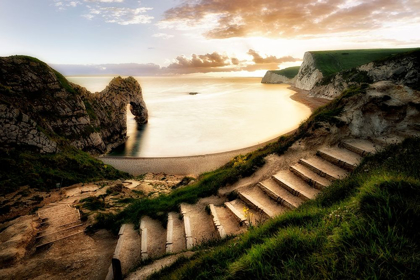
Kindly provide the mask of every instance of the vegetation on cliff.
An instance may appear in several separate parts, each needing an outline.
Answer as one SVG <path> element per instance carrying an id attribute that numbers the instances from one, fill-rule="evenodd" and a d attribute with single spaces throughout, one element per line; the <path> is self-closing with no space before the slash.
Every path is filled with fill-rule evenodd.
<path id="1" fill-rule="evenodd" d="M 316 200 L 307 202 L 298 209 L 281 216 L 232 240 L 222 241 L 221 245 L 199 253 L 189 260 L 182 259 L 172 266 L 152 276 L 151 279 L 242 279 L 246 278 L 259 279 L 367 279 L 415 279 L 420 268 L 419 240 L 417 222 L 420 217 L 420 206 L 418 202 L 420 198 L 420 139 L 409 139 L 399 145 L 390 147 L 385 151 L 365 159 L 353 174 L 345 180 L 338 181 L 324 191 Z"/>
<path id="2" fill-rule="evenodd" d="M 292 79 L 298 74 L 300 67 L 301 66 L 297 66 L 293 67 L 289 67 L 281 70 L 273 70 L 269 72 L 275 73 L 275 74 L 284 76 L 290 79 Z"/>
<path id="3" fill-rule="evenodd" d="M 416 49 L 362 49 L 360 50 L 346 50 L 324 51 L 313 51 L 309 52 L 313 55 L 315 62 L 315 67 L 321 71 L 324 77 L 326 77 L 342 71 L 357 67 L 371 62 L 376 60 L 387 59 L 391 56 L 415 50 Z"/>

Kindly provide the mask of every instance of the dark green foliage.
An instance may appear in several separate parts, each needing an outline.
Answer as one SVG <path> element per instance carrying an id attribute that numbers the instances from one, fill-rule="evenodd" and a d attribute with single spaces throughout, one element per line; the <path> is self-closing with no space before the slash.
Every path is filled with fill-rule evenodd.
<path id="1" fill-rule="evenodd" d="M 85 100 L 83 100 L 84 104 L 85 104 L 86 110 L 91 120 L 96 120 L 97 118 L 97 116 L 92 106 L 89 101 Z"/>
<path id="2" fill-rule="evenodd" d="M 0 192 L 5 193 L 14 191 L 18 186 L 29 185 L 38 189 L 47 190 L 55 188 L 57 183 L 63 184 L 60 186 L 67 186 L 82 182 L 88 182 L 106 179 L 111 180 L 122 178 L 129 178 L 128 174 L 117 170 L 110 166 L 104 165 L 103 163 L 84 152 L 71 147 L 67 147 L 57 154 L 39 154 L 38 152 L 24 151 L 13 149 L 6 152 L 0 150 L 0 164 L 2 167 L 0 171 Z"/>
<path id="3" fill-rule="evenodd" d="M 290 67 L 280 70 L 275 70 L 269 71 L 276 74 L 284 76 L 290 79 L 294 78 L 298 73 L 300 68 L 300 66 L 296 66 L 294 67 Z"/>
<path id="4" fill-rule="evenodd" d="M 54 73 L 56 76 L 56 77 L 60 83 L 62 87 L 66 89 L 66 91 L 75 95 L 76 93 L 76 92 L 63 75 L 57 71 L 53 69 Z"/>
<path id="5" fill-rule="evenodd" d="M 92 211 L 99 210 L 104 210 L 106 206 L 106 205 L 103 198 L 101 197 L 91 196 L 80 200 L 81 203 L 83 203 L 83 207 L 87 209 Z"/>
<path id="6" fill-rule="evenodd" d="M 416 49 L 368 49 L 364 50 L 347 50 L 325 51 L 314 51 L 310 53 L 314 56 L 316 68 L 320 70 L 325 78 L 336 73 L 363 65 L 376 60 L 388 58 L 391 56 L 415 50 Z"/>
<path id="7" fill-rule="evenodd" d="M 402 145 L 392 146 L 379 154 L 366 158 L 359 168 L 347 179 L 336 182 L 314 201 L 307 202 L 296 210 L 285 214 L 226 243 L 196 255 L 189 261 L 181 260 L 161 273 L 154 274 L 150 279 L 378 279 L 416 279 L 420 268 L 420 237 L 418 223 L 420 216 L 420 156 L 420 139 L 408 139 Z"/>

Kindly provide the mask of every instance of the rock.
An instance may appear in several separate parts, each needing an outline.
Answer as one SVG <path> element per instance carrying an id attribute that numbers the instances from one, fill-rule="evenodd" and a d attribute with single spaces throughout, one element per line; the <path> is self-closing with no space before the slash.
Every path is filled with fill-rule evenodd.
<path id="1" fill-rule="evenodd" d="M 278 84 L 285 83 L 290 84 L 294 83 L 295 79 L 296 78 L 290 79 L 285 76 L 274 73 L 276 72 L 271 71 L 267 71 L 267 72 L 260 83 L 274 84 Z"/>
<path id="2" fill-rule="evenodd" d="M 312 54 L 310 52 L 306 52 L 304 56 L 303 62 L 301 66 L 295 82 L 295 87 L 305 90 L 311 90 L 318 82 L 322 80 L 323 76 L 320 70 L 317 69 L 315 65 L 315 61 Z"/>
<path id="3" fill-rule="evenodd" d="M 80 86 L 70 83 L 60 74 L 41 61 L 33 58 L 22 56 L 0 57 L 0 69 L 3 74 L 0 77 L 0 145 L 6 149 L 16 146 L 24 148 L 36 149 L 43 153 L 53 153 L 58 151 L 58 141 L 68 140 L 71 145 L 91 153 L 104 153 L 125 141 L 127 137 L 126 110 L 128 104 L 140 125 L 148 122 L 148 112 L 142 96 L 142 91 L 138 82 L 132 77 L 124 79 L 120 77 L 114 78 L 103 92 L 93 94 Z"/>

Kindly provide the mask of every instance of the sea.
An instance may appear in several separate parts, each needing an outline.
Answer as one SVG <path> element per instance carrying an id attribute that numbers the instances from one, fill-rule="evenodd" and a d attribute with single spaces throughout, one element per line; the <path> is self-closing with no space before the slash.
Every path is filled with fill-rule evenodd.
<path id="1" fill-rule="evenodd" d="M 149 112 L 149 122 L 144 125 L 137 125 L 131 112 L 127 112 L 128 142 L 111 151 L 110 155 L 115 156 L 144 157 L 176 157 L 212 154 L 245 148 L 263 143 L 273 139 L 294 129 L 311 114 L 311 110 L 306 106 L 289 98 L 296 92 L 288 89 L 289 85 L 281 84 L 261 84 L 261 78 L 238 77 L 177 76 L 173 77 L 135 77 L 141 85 L 144 99 Z M 72 76 L 67 79 L 86 88 L 92 92 L 102 91 L 113 77 L 109 76 L 102 77 L 96 76 Z"/>

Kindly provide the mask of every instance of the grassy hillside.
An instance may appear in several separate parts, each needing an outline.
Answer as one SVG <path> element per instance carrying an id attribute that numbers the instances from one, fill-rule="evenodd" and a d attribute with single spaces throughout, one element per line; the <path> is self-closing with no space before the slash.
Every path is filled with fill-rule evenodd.
<path id="1" fill-rule="evenodd" d="M 274 70 L 269 72 L 272 72 L 276 74 L 281 75 L 282 75 L 290 79 L 294 78 L 298 73 L 300 68 L 300 66 L 294 66 L 296 67 L 291 67 L 280 70 Z"/>
<path id="2" fill-rule="evenodd" d="M 315 65 L 322 73 L 326 77 L 341 71 L 346 70 L 363 65 L 376 60 L 379 60 L 402 53 L 412 51 L 416 49 L 367 49 L 365 50 L 347 50 L 325 51 L 313 51 L 311 52 L 314 57 L 315 61 Z"/>
<path id="3" fill-rule="evenodd" d="M 366 159 L 351 176 L 344 180 L 336 182 L 322 193 L 316 200 L 305 203 L 295 211 L 289 212 L 232 240 L 224 241 L 218 246 L 195 255 L 191 261 L 181 259 L 171 267 L 153 275 L 150 279 L 416 279 L 420 270 L 420 243 L 418 222 L 420 215 L 420 139 L 408 139 L 401 145 L 389 147 L 386 151 Z"/>

